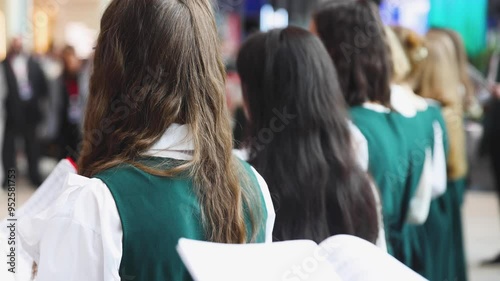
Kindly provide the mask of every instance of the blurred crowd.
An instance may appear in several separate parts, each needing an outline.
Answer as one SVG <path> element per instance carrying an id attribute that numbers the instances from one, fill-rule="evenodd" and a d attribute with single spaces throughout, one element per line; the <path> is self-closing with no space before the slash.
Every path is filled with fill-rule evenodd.
<path id="1" fill-rule="evenodd" d="M 88 95 L 91 65 L 90 61 L 79 59 L 73 46 L 66 46 L 61 49 L 51 46 L 48 52 L 43 55 L 32 54 L 24 48 L 22 38 L 14 38 L 10 44 L 6 59 L 2 62 L 0 70 L 0 116 L 2 116 L 1 133 L 3 173 L 10 169 L 15 169 L 18 152 L 24 152 L 28 163 L 29 179 L 35 187 L 39 186 L 43 180 L 40 174 L 39 163 L 42 156 L 57 159 L 68 157 L 78 158 L 78 146 L 81 140 L 81 129 L 85 102 Z"/>
<path id="2" fill-rule="evenodd" d="M 477 167 L 468 155 L 489 155 L 499 197 L 500 193 L 500 78 L 498 54 L 493 55 L 487 77 L 470 64 L 460 35 L 449 29 L 431 28 L 425 36 L 403 27 L 383 27 L 373 5 L 360 1 L 344 4 L 325 4 L 315 14 L 309 31 L 292 27 L 251 36 L 239 52 L 236 69 L 227 76 L 227 102 L 234 117 L 235 145 L 248 153 L 245 157 L 265 179 L 275 202 L 277 217 L 273 235 L 274 240 L 311 239 L 318 242 L 332 235 L 343 233 L 359 236 L 384 248 L 402 262 L 430 280 L 467 280 L 461 211 L 468 180 Z M 34 55 L 24 48 L 20 37 L 11 42 L 7 56 L 0 69 L 0 124 L 3 171 L 15 169 L 18 151 L 23 151 L 28 161 L 29 180 L 37 187 L 43 181 L 38 168 L 41 155 L 59 159 L 67 157 L 78 158 L 82 136 L 82 119 L 89 92 L 92 60 L 81 60 L 71 45 L 59 50 L 53 46 L 45 55 Z M 481 139 L 467 137 L 467 129 L 474 124 L 484 128 Z M 479 151 L 467 151 L 467 139 L 477 139 Z M 355 149 L 351 148 L 351 139 L 360 145 Z M 500 264 L 500 256 L 490 262 Z M 359 150 L 363 143 L 367 151 Z"/>

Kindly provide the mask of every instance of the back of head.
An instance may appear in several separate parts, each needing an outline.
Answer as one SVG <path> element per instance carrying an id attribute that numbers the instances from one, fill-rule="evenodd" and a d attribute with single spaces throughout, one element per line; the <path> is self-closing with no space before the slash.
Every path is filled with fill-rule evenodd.
<path id="1" fill-rule="evenodd" d="M 393 65 L 392 68 L 392 82 L 397 84 L 404 83 L 407 77 L 410 73 L 412 69 L 410 61 L 398 38 L 391 28 L 387 26 L 383 26 L 386 34 L 387 43 L 391 56 Z"/>
<path id="2" fill-rule="evenodd" d="M 452 40 L 457 61 L 460 78 L 461 87 L 466 98 L 466 102 L 472 102 L 475 98 L 475 91 L 474 86 L 469 76 L 468 67 L 469 69 L 469 64 L 466 50 L 463 39 L 459 33 L 453 30 L 445 28 L 432 28 L 429 32 L 429 34 L 440 34 L 448 36 Z"/>
<path id="3" fill-rule="evenodd" d="M 418 67 L 421 67 L 423 61 L 427 59 L 428 53 L 428 48 L 427 50 L 425 39 L 414 31 L 405 27 L 397 26 L 390 28 L 398 41 L 400 46 L 403 50 L 406 55 L 407 60 L 410 64 L 410 69 L 402 79 L 415 89 L 418 78 L 417 76 L 422 74 Z"/>
<path id="4" fill-rule="evenodd" d="M 225 102 L 224 79 L 224 67 L 221 60 L 217 30 L 210 0 L 113 0 L 102 17 L 101 30 L 96 47 L 90 94 L 85 119 L 83 145 L 79 162 L 79 172 L 85 176 L 91 177 L 100 172 L 123 163 L 129 163 L 153 174 L 171 176 L 189 170 L 196 184 L 203 209 L 207 238 L 212 241 L 237 243 L 246 241 L 245 224 L 242 213 L 242 202 L 245 198 L 239 185 L 237 166 L 233 161 L 231 129 Z M 171 170 L 163 171 L 143 166 L 137 161 L 160 138 L 173 123 L 186 124 L 191 131 L 194 145 L 193 160 Z"/>
<path id="5" fill-rule="evenodd" d="M 390 97 L 390 91 L 389 87 L 391 72 L 390 59 L 385 41 L 383 26 L 379 16 L 377 6 L 370 0 L 330 0 L 322 5 L 314 15 L 314 25 L 316 30 L 326 47 L 338 70 L 340 83 L 347 101 L 351 106 L 358 105 L 368 101 L 389 105 Z"/>
<path id="6" fill-rule="evenodd" d="M 265 178 L 274 197 L 277 216 L 273 236 L 279 240 L 302 239 L 310 239 L 320 242 L 331 235 L 343 233 L 356 235 L 373 242 L 376 238 L 377 228 L 374 199 L 366 176 L 357 165 L 352 147 L 350 132 L 347 123 L 346 106 L 336 78 L 336 72 L 321 41 L 309 32 L 295 27 L 290 27 L 285 29 L 256 34 L 250 38 L 241 48 L 237 63 L 250 120 L 248 145 L 250 149 L 250 161 Z"/>
<path id="7" fill-rule="evenodd" d="M 429 34 L 426 37 L 426 46 L 428 54 L 426 58 L 420 61 L 417 65 L 417 71 L 415 74 L 415 89 L 416 93 L 426 98 L 435 99 L 444 106 L 452 106 L 460 108 L 462 103 L 458 93 L 460 82 L 460 78 L 454 49 L 452 41 L 446 36 L 441 34 Z"/>

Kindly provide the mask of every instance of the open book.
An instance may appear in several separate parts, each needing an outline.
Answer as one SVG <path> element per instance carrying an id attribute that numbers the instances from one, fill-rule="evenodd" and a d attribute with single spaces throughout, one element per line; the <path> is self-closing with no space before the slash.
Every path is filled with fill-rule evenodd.
<path id="1" fill-rule="evenodd" d="M 64 191 L 65 182 L 69 173 L 76 173 L 76 169 L 74 165 L 70 160 L 65 159 L 60 161 L 53 171 L 31 197 L 21 207 L 16 210 L 16 218 L 27 216 L 33 216 L 43 211 L 52 205 Z M 7 262 L 0 262 L 0 280 L 7 280 L 26 281 L 31 280 L 33 260 L 22 247 L 21 241 L 16 241 L 16 274 L 9 273 L 6 268 Z M 6 252 L 8 244 L 6 239 L 9 235 L 7 227 L 7 221 L 6 219 L 1 222 L 0 237 L 0 253 L 3 257 Z"/>
<path id="2" fill-rule="evenodd" d="M 424 281 L 425 279 L 371 243 L 353 236 L 339 235 L 329 238 L 318 245 L 312 241 L 304 240 L 290 241 L 265 244 L 246 244 L 242 245 L 226 244 L 221 244 L 184 239 L 180 239 L 177 248 L 180 256 L 195 281 L 232 281 L 236 280 L 243 281 L 249 280 L 270 281 L 340 281 L 375 281 L 386 280 Z"/>

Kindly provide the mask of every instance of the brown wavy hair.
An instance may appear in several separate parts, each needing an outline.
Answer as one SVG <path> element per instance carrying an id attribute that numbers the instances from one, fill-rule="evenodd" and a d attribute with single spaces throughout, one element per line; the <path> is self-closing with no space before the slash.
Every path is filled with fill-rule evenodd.
<path id="1" fill-rule="evenodd" d="M 244 203 L 250 206 L 253 229 L 252 239 L 256 237 L 259 208 L 253 208 L 251 203 L 257 201 L 245 182 L 241 166 L 232 155 L 232 133 L 225 101 L 225 72 L 220 53 L 218 36 L 213 11 L 209 0 L 113 0 L 102 17 L 101 30 L 96 47 L 93 73 L 91 79 L 91 91 L 85 116 L 83 145 L 79 162 L 79 173 L 90 178 L 98 173 L 124 163 L 133 165 L 151 174 L 170 177 L 186 171 L 193 177 L 203 212 L 203 221 L 209 241 L 228 243 L 243 243 L 248 241 L 243 209 Z M 194 146 L 193 159 L 180 166 L 167 170 L 142 165 L 139 161 L 141 155 L 160 139 L 169 126 L 174 123 L 187 124 L 193 137 Z"/>
<path id="2" fill-rule="evenodd" d="M 336 0 L 326 2 L 319 6 L 313 17 L 312 30 L 320 37 L 327 49 L 339 73 L 339 81 L 346 100 L 350 106 L 357 106 L 367 102 L 375 102 L 390 107 L 390 94 L 391 60 L 386 43 L 384 30 L 377 7 L 371 0 Z"/>

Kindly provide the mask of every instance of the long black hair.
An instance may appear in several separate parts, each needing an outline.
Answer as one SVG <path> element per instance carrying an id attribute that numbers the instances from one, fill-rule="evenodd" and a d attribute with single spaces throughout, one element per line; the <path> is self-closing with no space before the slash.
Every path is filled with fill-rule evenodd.
<path id="1" fill-rule="evenodd" d="M 339 73 L 339 80 L 346 99 L 350 106 L 360 105 L 365 102 L 376 102 L 386 106 L 390 105 L 390 87 L 391 67 L 390 58 L 386 44 L 384 31 L 377 7 L 371 0 L 332 0 L 323 4 L 316 12 L 313 17 L 314 25 L 317 33 L 325 45 Z"/>
<path id="2" fill-rule="evenodd" d="M 250 151 L 250 162 L 263 176 L 267 182 L 272 193 L 277 215 L 274 231 L 274 240 L 310 239 L 319 242 L 330 236 L 337 234 L 351 234 L 375 243 L 378 227 L 375 199 L 367 176 L 358 165 L 353 151 L 346 107 L 336 76 L 336 71 L 323 45 L 317 37 L 305 30 L 295 27 L 289 27 L 285 29 L 255 34 L 245 43 L 240 51 L 237 63 L 238 71 L 242 80 L 243 90 L 250 123 L 247 145 Z"/>

